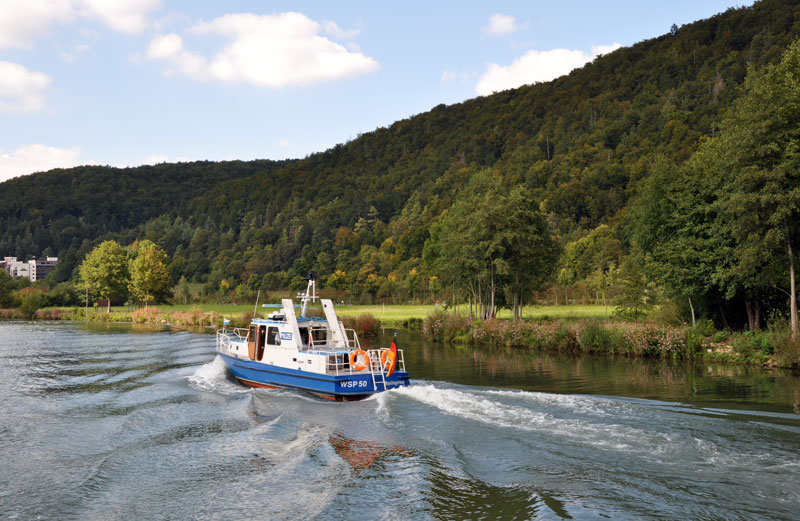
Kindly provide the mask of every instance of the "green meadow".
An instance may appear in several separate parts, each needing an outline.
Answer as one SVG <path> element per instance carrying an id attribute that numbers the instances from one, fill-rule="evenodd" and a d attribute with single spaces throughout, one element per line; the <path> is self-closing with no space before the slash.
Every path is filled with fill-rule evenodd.
<path id="1" fill-rule="evenodd" d="M 395 327 L 412 320 L 422 320 L 441 307 L 434 305 L 401 304 L 391 305 L 375 304 L 377 305 L 339 305 L 335 307 L 339 316 L 356 316 L 364 314 L 370 314 L 379 319 L 384 326 Z M 590 305 L 566 305 L 562 306 L 534 306 L 524 307 L 522 315 L 524 319 L 559 318 L 609 318 L 613 315 L 614 306 Z M 185 305 L 161 305 L 156 307 L 163 313 L 171 313 L 177 311 L 185 312 L 194 309 L 200 309 L 206 312 L 216 312 L 223 316 L 239 317 L 246 313 L 252 313 L 254 309 L 253 304 L 187 304 Z M 498 317 L 502 319 L 512 319 L 511 311 L 503 309 L 499 313 Z M 265 316 L 272 308 L 264 308 L 259 305 L 257 309 L 260 316 Z M 456 310 L 461 314 L 467 315 L 469 307 L 462 305 Z M 127 311 L 129 308 L 113 308 L 114 311 Z M 319 304 L 310 308 L 319 308 Z"/>

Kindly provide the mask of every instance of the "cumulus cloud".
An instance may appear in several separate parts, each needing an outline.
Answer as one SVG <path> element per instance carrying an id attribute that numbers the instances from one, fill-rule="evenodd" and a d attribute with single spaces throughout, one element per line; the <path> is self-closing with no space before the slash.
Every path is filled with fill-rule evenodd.
<path id="1" fill-rule="evenodd" d="M 65 24 L 70 23 L 79 18 L 95 18 L 116 30 L 131 33 L 140 32 L 148 25 L 148 15 L 162 4 L 160 0 L 0 0 L 0 48 L 31 48 L 35 40 L 45 34 L 52 23 Z"/>
<path id="2" fill-rule="evenodd" d="M 598 56 L 608 54 L 620 48 L 622 44 L 616 43 L 612 43 L 614 44 L 596 46 L 592 47 L 592 59 Z"/>
<path id="3" fill-rule="evenodd" d="M 50 77 L 40 72 L 31 71 L 21 65 L 5 61 L 0 61 L 0 112 L 28 112 L 40 109 L 44 104 L 44 94 L 51 82 Z"/>
<path id="4" fill-rule="evenodd" d="M 40 144 L 31 144 L 21 146 L 7 154 L 0 149 L 0 182 L 19 176 L 37 172 L 49 170 L 55 168 L 68 168 L 89 163 L 80 159 L 82 152 L 79 147 L 61 148 L 51 147 Z"/>
<path id="5" fill-rule="evenodd" d="M 31 48 L 33 40 L 44 34 L 51 23 L 67 23 L 75 17 L 72 0 L 27 0 L 22 2 L 15 0 L 0 0 L 0 48 Z"/>
<path id="6" fill-rule="evenodd" d="M 142 165 L 153 165 L 170 162 L 170 157 L 165 154 L 151 154 L 153 155 L 146 156 L 142 162 Z"/>
<path id="7" fill-rule="evenodd" d="M 457 82 L 461 84 L 467 84 L 474 77 L 474 73 L 465 72 L 461 72 L 454 70 L 444 69 L 440 78 L 440 83 L 444 85 L 450 85 Z"/>
<path id="8" fill-rule="evenodd" d="M 491 93 L 518 87 L 525 84 L 548 81 L 568 73 L 590 61 L 600 54 L 605 54 L 619 48 L 620 44 L 593 47 L 591 54 L 580 50 L 556 49 L 545 51 L 531 50 L 507 66 L 490 63 L 476 86 L 476 92 L 480 95 L 487 95 Z"/>
<path id="9" fill-rule="evenodd" d="M 80 8 L 90 16 L 98 17 L 105 24 L 120 32 L 135 33 L 143 31 L 148 26 L 148 15 L 161 6 L 161 0 L 83 0 L 77 3 Z"/>
<path id="10" fill-rule="evenodd" d="M 79 54 L 87 52 L 90 48 L 90 46 L 83 44 L 79 44 L 74 47 L 72 52 L 62 51 L 58 53 L 59 57 L 65 62 L 70 63 L 74 62 Z"/>
<path id="11" fill-rule="evenodd" d="M 512 33 L 513 32 L 518 29 L 515 18 L 513 16 L 496 13 L 491 15 L 489 19 L 488 26 L 484 29 L 491 35 L 498 36 Z"/>
<path id="12" fill-rule="evenodd" d="M 168 62 L 167 74 L 179 73 L 200 81 L 216 80 L 231 83 L 248 83 L 260 86 L 276 88 L 308 85 L 372 72 L 379 67 L 378 62 L 359 51 L 341 45 L 322 36 L 323 26 L 300 13 L 291 12 L 273 15 L 231 14 L 198 24 L 189 29 L 188 34 L 203 36 L 209 35 L 225 37 L 231 41 L 211 57 L 185 49 L 182 36 L 174 33 L 157 37 L 151 41 L 146 56 L 151 59 Z"/>
<path id="13" fill-rule="evenodd" d="M 344 30 L 339 27 L 335 22 L 331 21 L 323 21 L 322 26 L 325 32 L 326 33 L 335 38 L 342 39 L 349 39 L 353 38 L 359 34 L 360 30 L 357 28 L 349 30 Z"/>

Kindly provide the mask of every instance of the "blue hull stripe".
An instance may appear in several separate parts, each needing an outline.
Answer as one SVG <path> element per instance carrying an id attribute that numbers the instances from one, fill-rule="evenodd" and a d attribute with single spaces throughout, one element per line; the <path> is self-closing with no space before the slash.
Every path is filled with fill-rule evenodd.
<path id="1" fill-rule="evenodd" d="M 292 369 L 235 358 L 219 353 L 237 379 L 270 386 L 294 388 L 316 393 L 333 396 L 350 397 L 373 394 L 385 390 L 383 383 L 377 377 L 374 385 L 370 374 L 337 375 L 327 375 Z M 409 385 L 409 377 L 407 372 L 396 372 L 386 379 L 388 389 Z"/>

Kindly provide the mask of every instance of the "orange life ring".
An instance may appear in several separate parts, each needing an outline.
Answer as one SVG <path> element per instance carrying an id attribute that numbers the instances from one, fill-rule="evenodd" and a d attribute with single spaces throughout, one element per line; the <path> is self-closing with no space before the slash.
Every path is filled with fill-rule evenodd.
<path id="1" fill-rule="evenodd" d="M 368 367 L 370 363 L 370 359 L 365 351 L 361 349 L 358 349 L 351 352 L 349 358 L 350 365 L 355 371 L 360 371 Z M 358 358 L 361 357 L 361 361 L 359 363 Z"/>
<path id="2" fill-rule="evenodd" d="M 380 355 L 381 367 L 385 370 L 389 370 L 395 362 L 396 355 L 392 353 L 391 349 L 383 349 L 380 351 Z"/>

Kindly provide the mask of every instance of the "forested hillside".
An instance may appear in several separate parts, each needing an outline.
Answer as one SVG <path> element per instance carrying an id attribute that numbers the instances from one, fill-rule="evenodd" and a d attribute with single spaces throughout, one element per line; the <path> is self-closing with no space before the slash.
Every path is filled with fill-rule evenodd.
<path id="1" fill-rule="evenodd" d="M 263 171 L 269 172 L 289 162 L 260 161 L 199 162 L 120 168 L 101 166 L 85 166 L 67 169 L 57 169 L 42 173 L 15 178 L 0 184 L 0 256 L 16 256 L 21 258 L 34 256 L 55 255 L 67 260 L 68 270 L 61 270 L 61 278 L 68 278 L 80 258 L 75 253 L 101 237 L 123 233 L 165 213 L 176 211 L 192 199 L 221 183 Z"/>
<path id="2" fill-rule="evenodd" d="M 310 270 L 318 272 L 324 285 L 363 300 L 433 297 L 455 286 L 437 260 L 437 234 L 446 211 L 477 196 L 465 189 L 476 176 L 491 177 L 543 214 L 561 254 L 543 288 L 550 299 L 647 300 L 657 292 L 644 268 L 647 254 L 633 241 L 628 209 L 657 165 L 686 163 L 703 140 L 718 135 L 722 116 L 738 97 L 748 69 L 775 63 L 800 31 L 800 4 L 786 0 L 763 0 L 748 8 L 731 9 L 712 18 L 672 29 L 663 35 L 613 52 L 557 80 L 480 97 L 450 106 L 442 105 L 299 161 L 287 163 L 199 163 L 202 181 L 182 172 L 186 165 L 141 167 L 156 178 L 142 185 L 92 188 L 92 177 L 81 178 L 78 173 L 96 171 L 91 167 L 33 175 L 0 185 L 0 253 L 35 253 L 46 248 L 68 261 L 58 275 L 65 279 L 85 252 L 84 238 L 116 237 L 124 244 L 147 237 L 164 248 L 170 260 L 172 277 L 204 282 L 209 295 L 228 287 L 242 297 L 251 291 L 284 288 Z M 33 195 L 44 185 L 60 195 L 51 205 Z M 100 190 L 120 195 L 85 204 L 86 194 Z M 128 174 L 125 170 L 99 169 L 107 179 Z"/>

